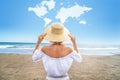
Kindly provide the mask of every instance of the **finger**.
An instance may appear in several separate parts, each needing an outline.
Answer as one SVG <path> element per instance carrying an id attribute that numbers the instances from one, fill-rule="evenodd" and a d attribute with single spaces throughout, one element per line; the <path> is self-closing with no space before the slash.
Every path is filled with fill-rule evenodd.
<path id="1" fill-rule="evenodd" d="M 43 36 L 46 36 L 47 34 L 48 33 L 43 33 Z"/>
<path id="2" fill-rule="evenodd" d="M 71 34 L 68 34 L 69 37 L 71 37 Z"/>
<path id="3" fill-rule="evenodd" d="M 71 39 L 75 37 L 71 34 L 68 35 Z"/>

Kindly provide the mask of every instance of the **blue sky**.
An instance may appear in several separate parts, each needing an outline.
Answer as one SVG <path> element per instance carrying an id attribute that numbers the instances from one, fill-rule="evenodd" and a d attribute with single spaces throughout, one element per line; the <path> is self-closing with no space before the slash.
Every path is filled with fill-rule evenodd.
<path id="1" fill-rule="evenodd" d="M 55 19 L 56 13 L 59 12 L 59 11 L 61 7 L 68 8 L 69 8 L 77 4 L 77 5 L 90 8 L 92 9 L 80 15 L 80 17 L 74 18 L 76 17 L 70 18 L 72 17 L 67 18 L 64 24 L 76 38 L 78 43 L 85 43 L 89 44 L 90 43 L 95 44 L 93 43 L 101 44 L 105 44 L 103 43 L 110 44 L 120 44 L 120 36 L 119 38 L 120 32 L 120 8 L 119 10 L 120 5 L 120 1 L 118 0 L 54 0 L 55 4 L 56 4 L 53 10 L 47 12 L 50 13 L 43 16 L 37 16 L 34 11 L 30 11 L 27 9 L 31 8 L 29 7 L 34 8 L 42 2 L 42 0 L 0 0 L 0 42 L 35 42 L 37 39 L 38 35 L 42 33 L 45 27 L 45 22 L 43 19 L 44 17 L 48 17 L 53 20 L 51 21 L 53 22 L 57 22 L 61 20 L 59 19 Z M 84 21 L 86 22 L 85 24 L 79 23 L 80 21 Z"/>

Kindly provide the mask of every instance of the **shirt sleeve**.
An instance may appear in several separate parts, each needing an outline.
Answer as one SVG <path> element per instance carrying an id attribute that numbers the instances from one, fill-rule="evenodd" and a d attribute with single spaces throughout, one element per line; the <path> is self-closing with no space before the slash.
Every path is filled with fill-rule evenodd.
<path id="1" fill-rule="evenodd" d="M 79 52 L 78 54 L 76 51 L 73 51 L 71 55 L 71 58 L 75 61 L 80 63 L 81 61 L 82 63 L 82 58 Z"/>
<path id="2" fill-rule="evenodd" d="M 43 56 L 43 52 L 40 50 L 35 50 L 35 51 L 32 56 L 32 60 L 35 62 L 37 62 L 41 60 Z"/>

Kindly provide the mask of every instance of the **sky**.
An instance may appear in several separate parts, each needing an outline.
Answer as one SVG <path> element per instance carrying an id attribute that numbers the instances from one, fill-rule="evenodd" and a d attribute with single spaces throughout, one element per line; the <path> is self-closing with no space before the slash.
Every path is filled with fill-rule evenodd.
<path id="1" fill-rule="evenodd" d="M 44 29 L 52 23 L 55 22 L 59 22 L 63 23 L 66 28 L 68 28 L 71 33 L 75 36 L 78 43 L 93 44 L 120 44 L 120 1 L 118 0 L 0 0 L 0 42 L 36 42 L 39 34 L 43 33 Z"/>

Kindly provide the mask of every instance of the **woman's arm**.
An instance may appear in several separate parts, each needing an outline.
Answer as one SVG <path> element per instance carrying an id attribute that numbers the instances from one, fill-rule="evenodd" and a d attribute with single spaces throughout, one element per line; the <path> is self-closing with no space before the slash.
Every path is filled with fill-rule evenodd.
<path id="1" fill-rule="evenodd" d="M 75 37 L 73 35 L 69 34 L 68 36 L 69 36 L 73 44 L 74 51 L 75 50 L 78 54 L 78 49 L 76 43 Z"/>
<path id="2" fill-rule="evenodd" d="M 44 33 L 38 36 L 38 40 L 36 44 L 36 46 L 33 52 L 34 54 L 35 50 L 36 50 L 40 48 L 40 45 L 46 35 L 46 33 Z"/>

